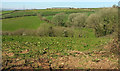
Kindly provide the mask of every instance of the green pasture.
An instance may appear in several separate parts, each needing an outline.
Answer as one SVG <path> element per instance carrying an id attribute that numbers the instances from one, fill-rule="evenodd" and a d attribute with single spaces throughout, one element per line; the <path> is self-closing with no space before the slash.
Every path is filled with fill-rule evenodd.
<path id="1" fill-rule="evenodd" d="M 44 21 L 42 21 L 38 18 L 40 17 L 34 16 L 30 16 L 26 17 L 21 17 L 17 18 L 3 19 L 2 22 L 2 30 L 5 31 L 12 31 L 20 29 L 35 29 L 39 27 L 41 23 L 47 23 Z"/>
<path id="2" fill-rule="evenodd" d="M 1 13 L 5 14 L 1 17 L 4 18 L 12 18 L 17 17 L 30 16 L 36 16 L 37 14 L 41 14 L 43 16 L 52 16 L 59 13 L 71 14 L 72 13 L 88 13 L 89 16 L 90 14 L 95 12 L 97 10 L 91 9 L 41 9 L 39 10 L 18 10 L 13 12 L 11 11 L 4 11 Z M 12 12 L 12 13 L 11 14 L 11 12 Z"/>
<path id="3" fill-rule="evenodd" d="M 13 12 L 14 11 L 2 11 L 2 14 L 5 14 Z"/>

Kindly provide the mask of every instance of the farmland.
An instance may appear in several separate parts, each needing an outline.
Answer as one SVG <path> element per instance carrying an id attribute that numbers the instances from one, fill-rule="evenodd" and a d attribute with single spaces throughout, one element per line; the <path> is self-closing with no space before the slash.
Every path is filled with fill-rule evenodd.
<path id="1" fill-rule="evenodd" d="M 41 23 L 45 23 L 45 21 L 40 21 L 40 19 L 36 16 L 32 16 L 28 17 L 21 17 L 17 18 L 5 19 L 1 20 L 3 21 L 3 26 L 5 26 L 1 29 L 4 31 L 12 31 L 17 30 L 22 28 L 25 29 L 35 29 L 39 27 Z M 13 27 L 13 25 L 14 25 L 14 26 Z"/>
<path id="2" fill-rule="evenodd" d="M 109 20 L 107 21 L 100 18 L 104 18 L 104 12 L 99 12 L 101 13 L 99 17 L 95 15 L 98 15 L 100 8 L 96 9 L 95 8 L 91 9 L 51 9 L 31 10 L 22 10 L 8 11 L 3 11 L 2 28 L 3 35 L 2 38 L 2 53 L 3 59 L 2 68 L 3 70 L 16 69 L 68 69 L 110 69 L 108 68 L 114 69 L 118 69 L 117 64 L 118 60 L 116 53 L 113 52 L 117 50 L 112 50 L 113 47 L 115 48 L 118 46 L 112 46 L 116 43 L 114 43 L 116 38 L 116 32 L 112 32 L 117 30 L 110 27 L 112 26 L 106 25 L 107 27 L 108 28 L 104 28 L 101 24 L 101 23 L 108 24 L 110 19 L 110 24 L 113 26 L 112 22 L 116 23 L 117 22 L 113 21 L 117 19 L 115 18 L 108 17 L 111 18 L 106 20 Z M 113 14 L 117 10 L 113 11 L 112 9 L 107 9 L 106 12 L 110 10 Z M 95 19 L 100 19 L 100 24 L 96 26 L 93 28 L 96 23 L 98 24 L 99 22 L 98 20 Z M 104 66 L 104 62 L 105 64 L 107 66 Z"/>
<path id="3" fill-rule="evenodd" d="M 53 16 L 54 15 L 58 13 L 59 13 L 63 12 L 67 14 L 81 12 L 89 14 L 88 15 L 94 12 L 95 11 L 91 11 L 87 10 L 89 11 L 85 10 L 65 10 L 67 9 L 63 10 L 58 10 L 60 9 L 56 10 L 53 10 L 55 9 L 51 10 L 47 9 L 49 10 L 33 10 L 19 11 L 7 11 L 9 12 L 5 11 L 4 13 L 4 11 L 1 13 L 5 15 L 2 15 L 2 18 L 8 18 L 6 19 L 1 20 L 3 21 L 3 26 L 6 26 L 2 28 L 4 29 L 2 30 L 7 31 L 17 30 L 21 28 L 26 29 L 28 28 L 29 29 L 35 28 L 33 29 L 38 28 L 39 24 L 42 23 L 47 23 L 43 21 L 41 21 L 40 22 L 39 17 L 37 17 L 37 13 L 38 15 L 40 12 L 41 15 L 49 20 L 51 20 Z M 18 17 L 20 18 L 15 18 Z M 29 26 L 27 25 L 30 24 Z M 33 15 L 34 13 L 34 17 Z M 10 13 L 11 12 L 13 13 Z M 23 22 L 25 23 L 22 23 Z M 34 25 L 35 24 L 37 25 Z M 12 26 L 13 25 L 15 26 Z"/>
<path id="4" fill-rule="evenodd" d="M 49 68 L 49 63 L 52 63 L 54 69 L 54 65 L 56 66 L 58 66 L 53 63 L 55 62 L 48 62 L 50 61 L 54 60 L 58 58 L 65 57 L 67 56 L 68 57 L 70 56 L 74 58 L 75 57 L 79 58 L 80 57 L 81 57 L 81 53 L 79 54 L 77 53 L 82 52 L 86 52 L 90 53 L 89 57 L 93 59 L 91 60 L 97 60 L 91 56 L 91 52 L 94 56 L 94 52 L 91 51 L 96 51 L 98 51 L 96 52 L 102 51 L 105 49 L 101 48 L 111 40 L 108 38 L 75 38 L 55 37 L 41 37 L 25 36 L 3 36 L 3 59 L 5 63 L 6 61 L 9 65 L 7 66 L 3 65 L 4 67 L 8 69 L 15 65 L 17 65 L 14 68 L 18 68 L 18 69 L 27 65 L 28 68 L 36 68 L 41 69 L 45 68 L 45 69 Z M 117 61 L 111 57 L 109 56 L 102 56 L 104 57 L 99 56 L 97 59 L 100 59 L 102 62 L 104 59 L 109 57 L 111 59 L 108 61 L 113 61 L 110 63 L 117 62 Z M 31 58 L 34 61 L 36 61 L 41 62 L 39 63 L 44 65 L 38 65 L 40 64 L 35 65 L 35 62 L 31 62 Z M 39 61 L 39 59 L 47 59 L 48 63 L 47 61 L 46 63 Z M 11 63 L 7 62 L 8 58 L 10 62 L 11 61 L 13 62 Z M 84 67 L 84 66 L 81 68 L 90 68 L 88 67 Z M 27 60 L 29 62 L 23 62 Z M 59 66 L 55 68 L 60 68 Z M 44 64 L 47 64 L 45 67 Z M 32 67 L 28 66 L 31 65 L 32 65 Z M 84 56 L 85 55 L 82 55 L 83 58 Z M 17 64 L 15 63 L 17 62 L 19 63 Z M 88 60 L 84 61 L 86 62 Z M 20 63 L 19 62 L 23 61 Z M 67 68 L 69 67 L 64 67 Z M 64 62 L 63 60 L 62 62 Z M 4 62 L 3 64 L 5 64 Z M 76 66 L 78 67 L 80 66 Z M 97 68 L 99 68 L 98 66 Z M 78 69 L 80 68 L 76 68 Z M 84 58 L 85 59 L 87 58 Z M 20 68 L 19 66 L 20 65 Z"/>

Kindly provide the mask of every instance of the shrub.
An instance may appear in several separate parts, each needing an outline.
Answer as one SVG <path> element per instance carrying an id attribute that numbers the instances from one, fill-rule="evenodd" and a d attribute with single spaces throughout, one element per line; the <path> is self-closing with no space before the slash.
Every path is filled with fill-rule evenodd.
<path id="1" fill-rule="evenodd" d="M 72 13 L 74 14 L 70 14 L 68 18 L 69 23 L 70 27 L 72 25 L 80 27 L 84 27 L 85 25 L 85 21 L 87 17 L 88 16 L 82 13 Z"/>
<path id="2" fill-rule="evenodd" d="M 55 37 L 61 37 L 63 35 L 64 27 L 56 26 L 57 27 L 53 27 L 53 33 Z"/>
<path id="3" fill-rule="evenodd" d="M 74 17 L 75 17 L 80 13 L 74 13 L 70 14 L 68 18 L 69 22 L 73 22 Z"/>
<path id="4" fill-rule="evenodd" d="M 11 32 L 13 31 L 2 31 L 2 35 L 24 35 L 25 30 L 24 29 L 20 29 L 18 30 Z"/>
<path id="5" fill-rule="evenodd" d="M 67 21 L 65 25 L 65 27 L 72 27 L 72 23 L 68 21 Z"/>
<path id="6" fill-rule="evenodd" d="M 87 27 L 92 28 L 93 28 L 100 23 L 100 16 L 95 14 L 91 14 L 87 19 L 86 21 L 87 25 Z"/>
<path id="7" fill-rule="evenodd" d="M 66 37 L 73 37 L 74 35 L 74 29 L 72 28 L 66 28 L 63 32 L 63 36 Z"/>
<path id="8" fill-rule="evenodd" d="M 49 24 L 44 23 L 46 24 L 41 24 L 39 28 L 37 29 L 36 34 L 40 36 L 49 36 L 49 32 L 50 30 L 48 29 L 52 26 Z"/>
<path id="9" fill-rule="evenodd" d="M 52 22 L 56 24 L 54 25 L 61 26 L 65 26 L 66 18 L 67 17 L 64 13 L 60 13 L 58 14 L 57 14 L 53 17 Z"/>
<path id="10" fill-rule="evenodd" d="M 85 27 L 85 23 L 87 16 L 86 15 L 81 13 L 82 14 L 80 14 L 73 18 L 73 24 L 76 26 L 81 27 Z"/>
<path id="11" fill-rule="evenodd" d="M 24 34 L 28 36 L 35 36 L 36 34 L 36 30 L 31 30 L 33 29 L 29 30 L 25 30 Z"/>
<path id="12" fill-rule="evenodd" d="M 73 37 L 74 34 L 73 29 L 64 27 L 56 26 L 58 27 L 53 27 L 53 33 L 55 37 Z"/>
<path id="13" fill-rule="evenodd" d="M 11 35 L 12 33 L 8 31 L 2 31 L 2 35 Z"/>
<path id="14" fill-rule="evenodd" d="M 53 27 L 51 26 L 47 29 L 49 29 L 48 33 L 50 37 L 53 37 L 54 36 Z"/>
<path id="15" fill-rule="evenodd" d="M 13 32 L 12 31 L 12 35 L 27 35 L 25 33 L 25 29 L 21 29 L 17 30 Z"/>
<path id="16" fill-rule="evenodd" d="M 118 6 L 114 4 L 112 7 L 115 8 L 119 7 Z"/>
<path id="17" fill-rule="evenodd" d="M 20 29 L 13 32 L 8 31 L 4 31 L 3 30 L 2 35 L 15 35 L 28 36 L 36 36 L 47 37 L 45 36 L 49 37 L 47 36 L 52 37 L 73 37 L 74 33 L 74 30 L 70 28 L 58 26 L 50 25 L 52 24 L 48 24 L 44 23 L 46 24 L 41 24 L 39 28 L 37 30 L 27 29 Z"/>
<path id="18" fill-rule="evenodd" d="M 80 13 L 73 13 L 71 14 L 70 14 L 68 18 L 69 22 L 73 22 L 73 19 L 77 16 L 82 14 Z"/>

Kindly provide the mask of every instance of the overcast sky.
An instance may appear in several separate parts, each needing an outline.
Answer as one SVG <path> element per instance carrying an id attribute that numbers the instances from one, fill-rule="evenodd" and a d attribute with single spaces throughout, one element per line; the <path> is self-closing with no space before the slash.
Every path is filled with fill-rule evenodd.
<path id="1" fill-rule="evenodd" d="M 119 0 L 0 0 L 3 2 L 119 2 Z"/>

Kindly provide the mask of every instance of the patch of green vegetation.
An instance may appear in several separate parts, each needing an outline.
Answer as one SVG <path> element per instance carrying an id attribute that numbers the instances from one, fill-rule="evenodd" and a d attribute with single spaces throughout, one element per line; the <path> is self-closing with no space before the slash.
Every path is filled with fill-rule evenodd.
<path id="1" fill-rule="evenodd" d="M 23 56 L 32 57 L 30 56 L 34 57 L 32 56 L 36 57 L 36 55 L 34 54 L 41 55 L 47 53 L 57 53 L 61 52 L 66 55 L 66 50 L 71 50 L 82 51 L 89 50 L 87 51 L 100 48 L 100 46 L 107 44 L 108 41 L 109 43 L 110 39 L 108 38 L 85 38 L 87 39 L 83 38 L 78 38 L 62 37 L 41 37 L 25 36 L 3 36 L 2 40 L 3 42 L 3 51 L 5 51 L 12 52 L 16 54 L 25 57 Z M 17 52 L 24 50 L 28 49 L 29 49 L 29 53 L 25 54 L 21 54 Z"/>
<path id="2" fill-rule="evenodd" d="M 85 69 L 82 67 L 77 67 L 77 69 Z"/>
<path id="3" fill-rule="evenodd" d="M 3 15 L 2 14 L 2 18 L 13 18 L 17 17 L 30 16 L 35 16 L 36 14 L 36 13 L 31 11 L 27 11 L 23 10 L 24 11 L 15 11 L 11 13 L 9 11 L 8 15 L 7 13 Z"/>
<path id="4" fill-rule="evenodd" d="M 5 14 L 13 12 L 14 11 L 2 11 L 2 14 Z"/>
<path id="5" fill-rule="evenodd" d="M 45 21 L 41 21 L 37 16 L 30 16 L 26 17 L 21 17 L 17 18 L 3 19 L 2 22 L 2 30 L 5 31 L 12 31 L 20 29 L 35 29 L 39 27 L 41 23 L 47 23 Z"/>
<path id="6" fill-rule="evenodd" d="M 30 16 L 36 16 L 37 14 L 41 14 L 43 16 L 52 16 L 59 13 L 71 14 L 72 13 L 88 13 L 89 16 L 91 13 L 94 13 L 94 10 L 93 12 L 94 8 L 93 10 L 87 9 L 42 9 L 38 10 L 20 10 L 12 12 L 13 11 L 4 11 L 1 13 L 5 14 L 1 17 L 5 19 L 8 18 L 13 18 L 17 17 Z"/>
<path id="7" fill-rule="evenodd" d="M 58 14 L 56 13 L 64 13 L 68 14 L 75 13 L 91 13 L 89 12 L 93 13 L 92 12 L 94 13 L 95 10 L 93 9 L 89 10 L 91 9 L 43 9 L 39 10 L 33 10 L 36 11 L 39 13 L 41 13 L 45 16 Z"/>
<path id="8" fill-rule="evenodd" d="M 46 16 L 45 18 L 49 20 L 52 20 L 53 16 Z"/>

